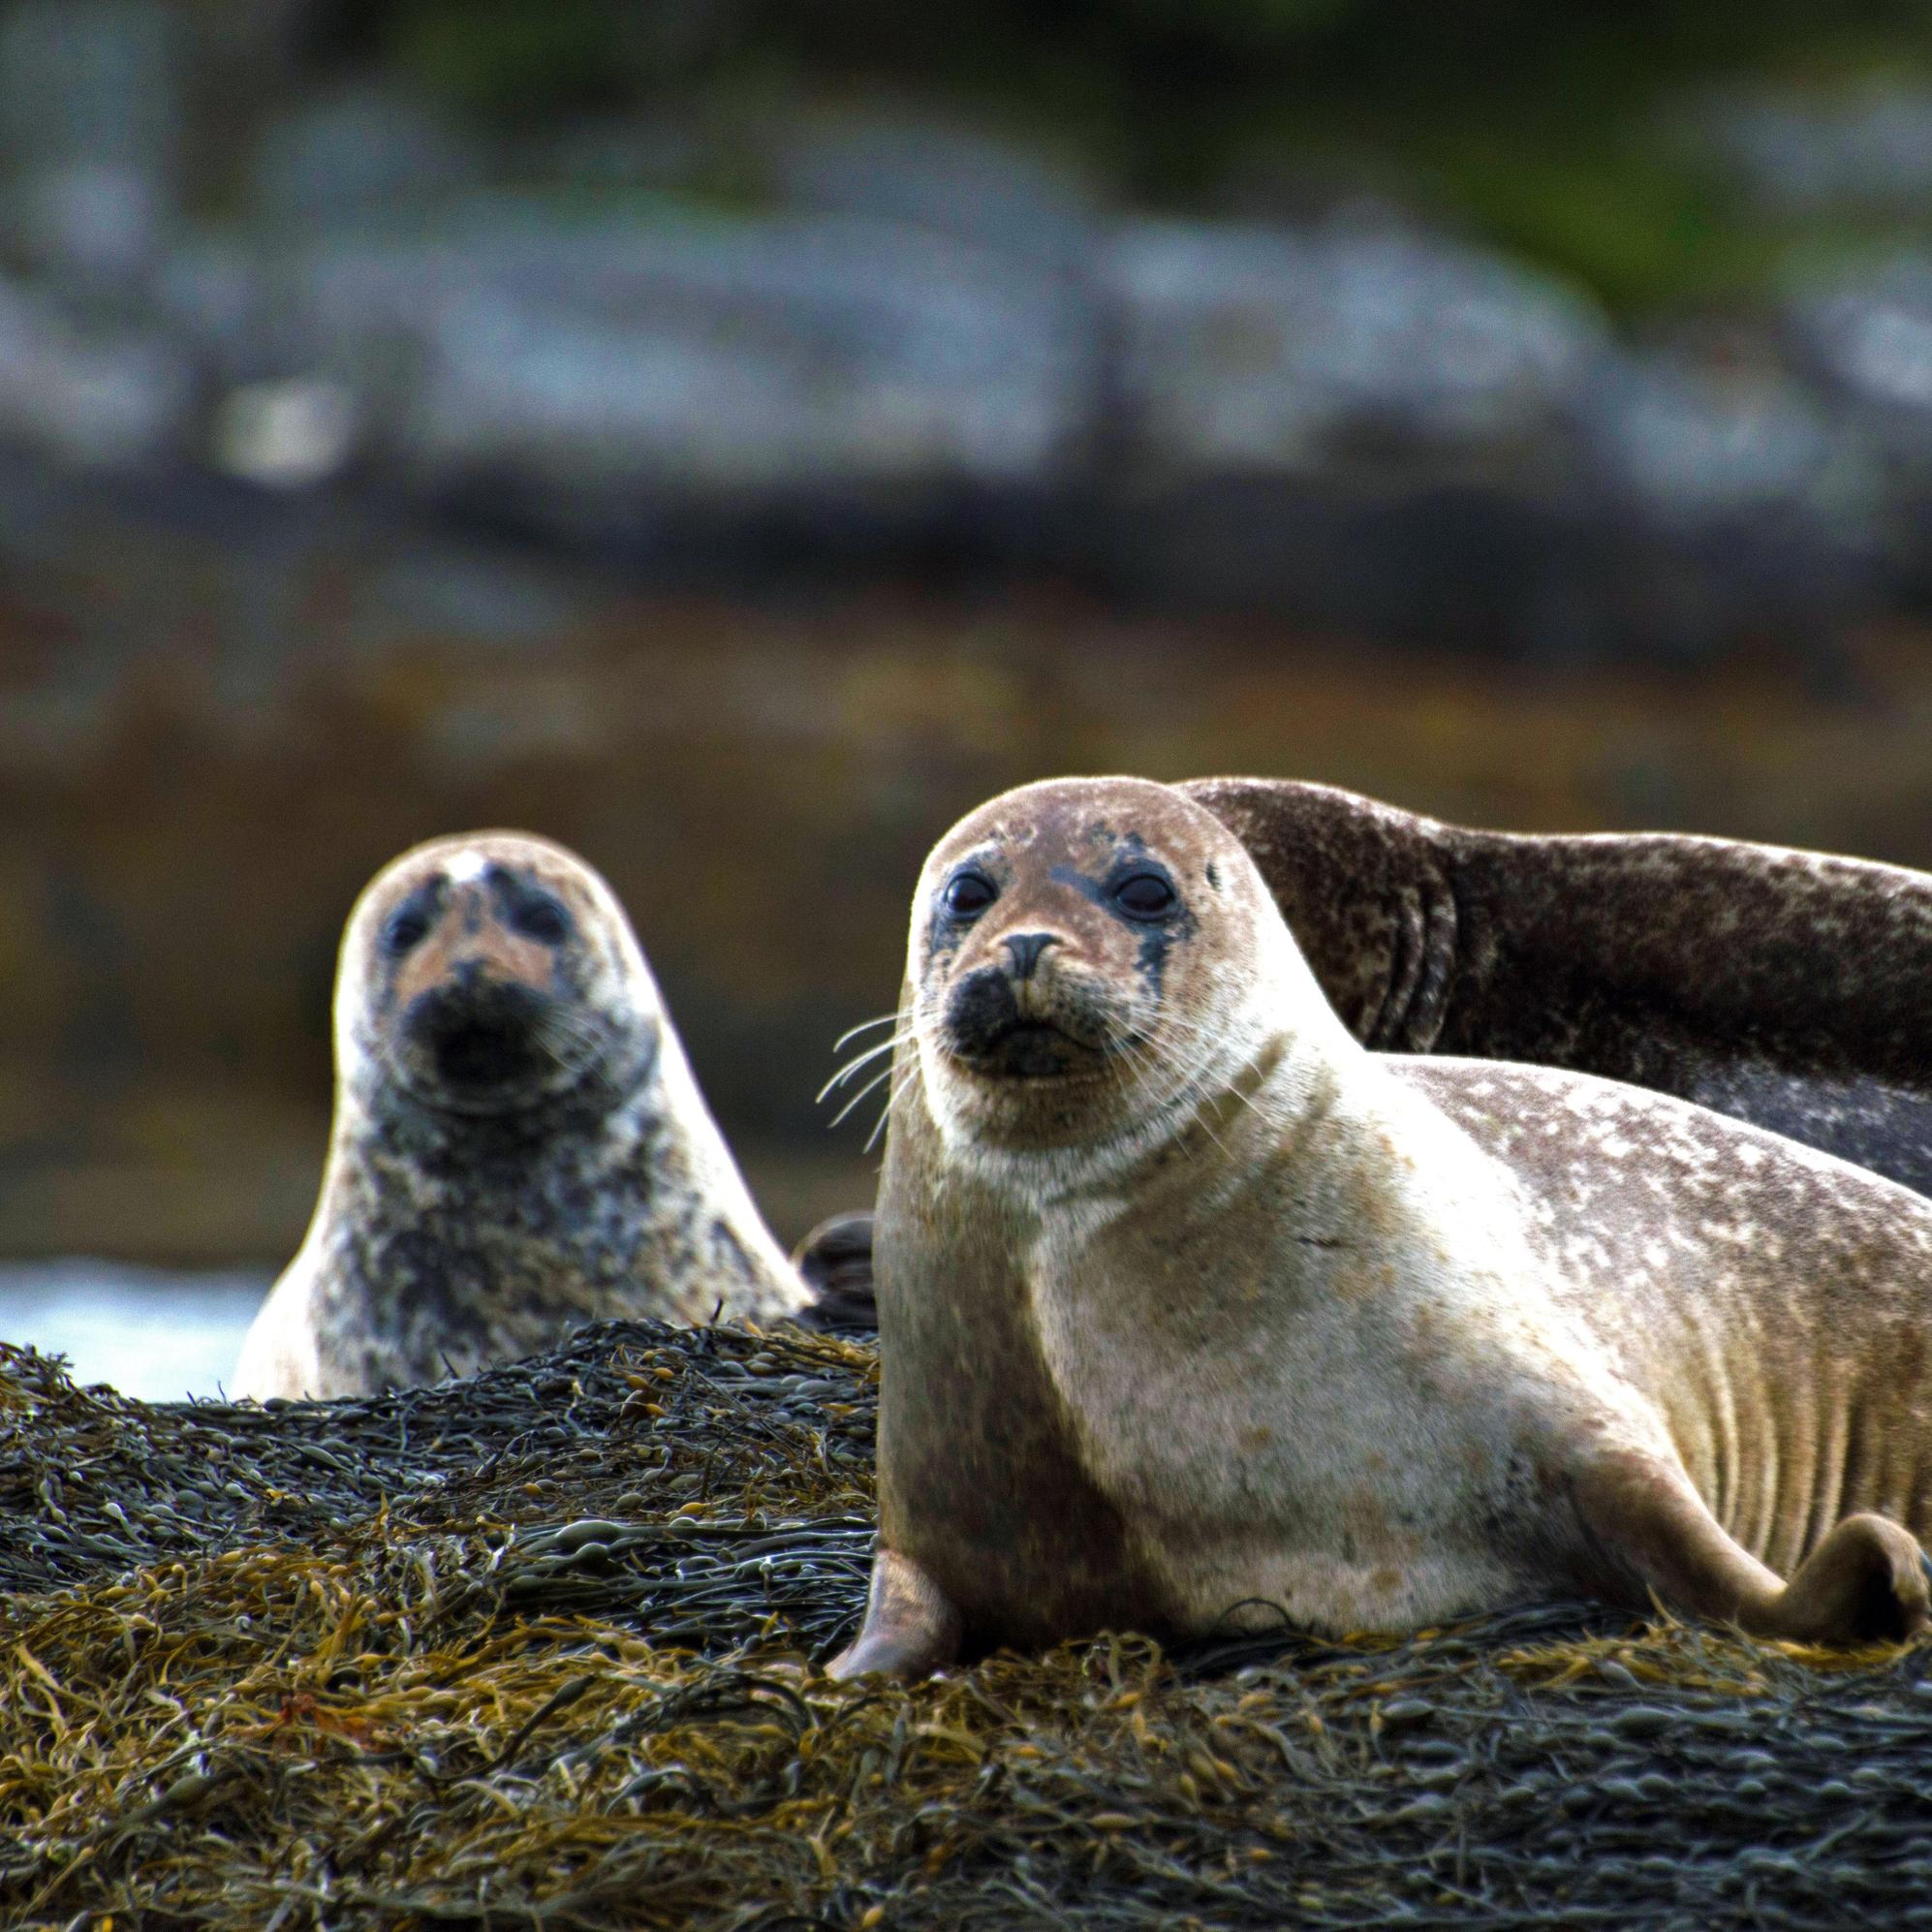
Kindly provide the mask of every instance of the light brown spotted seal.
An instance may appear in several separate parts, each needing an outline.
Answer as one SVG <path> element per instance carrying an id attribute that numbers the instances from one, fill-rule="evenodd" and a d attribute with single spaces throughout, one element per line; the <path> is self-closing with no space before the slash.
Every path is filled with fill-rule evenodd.
<path id="1" fill-rule="evenodd" d="M 1022 787 L 969 815 L 930 855 L 915 901 L 901 1013 L 903 1075 L 889 1121 L 878 1217 L 881 1550 L 864 1626 L 834 1673 L 928 1668 L 968 1646 L 1042 1643 L 1124 1623 L 1170 1636 L 1261 1622 L 1277 1612 L 1324 1631 L 1400 1629 L 1556 1594 L 1669 1605 L 1783 1636 L 1839 1642 L 1919 1630 L 1929 1607 L 1917 1534 L 1932 1520 L 1932 1203 L 1873 1174 L 1677 1099 L 1567 1071 L 1366 1052 L 1324 999 L 1246 850 L 1225 825 L 1174 789 L 1113 778 Z"/>
<path id="2" fill-rule="evenodd" d="M 797 1312 L 810 1297 L 764 1227 L 701 1094 L 628 920 L 605 880 L 565 848 L 520 832 L 489 831 L 434 840 L 397 857 L 363 891 L 344 930 L 335 995 L 336 1106 L 320 1199 L 304 1243 L 265 1302 L 244 1343 L 234 1392 L 251 1397 L 352 1395 L 436 1380 L 540 1351 L 581 1323 L 617 1316 L 701 1324 L 716 1311 L 766 1320 Z"/>

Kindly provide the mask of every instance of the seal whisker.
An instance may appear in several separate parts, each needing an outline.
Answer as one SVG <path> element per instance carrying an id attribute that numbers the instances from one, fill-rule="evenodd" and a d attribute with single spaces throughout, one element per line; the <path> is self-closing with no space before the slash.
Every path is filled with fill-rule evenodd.
<path id="1" fill-rule="evenodd" d="M 822 1104 L 834 1090 L 848 1081 L 869 1063 L 883 1054 L 889 1053 L 912 1037 L 910 1033 L 902 1034 L 895 1033 L 891 1038 L 871 1046 L 841 1066 L 815 1095 L 815 1104 Z"/>
<path id="2" fill-rule="evenodd" d="M 863 1033 L 877 1027 L 893 1023 L 901 1016 L 895 1009 L 883 1014 L 862 1021 L 847 1029 L 833 1044 L 832 1051 L 836 1053 L 842 1050 L 848 1043 Z"/>
<path id="3" fill-rule="evenodd" d="M 847 1100 L 828 1124 L 828 1128 L 835 1128 L 842 1123 L 866 1097 L 891 1078 L 894 1070 L 890 1064 L 877 1074 Z"/>
<path id="4" fill-rule="evenodd" d="M 893 1109 L 918 1073 L 918 1061 L 914 1058 L 888 1094 L 888 1100 L 862 1147 L 862 1152 L 869 1153 L 885 1129 Z"/>

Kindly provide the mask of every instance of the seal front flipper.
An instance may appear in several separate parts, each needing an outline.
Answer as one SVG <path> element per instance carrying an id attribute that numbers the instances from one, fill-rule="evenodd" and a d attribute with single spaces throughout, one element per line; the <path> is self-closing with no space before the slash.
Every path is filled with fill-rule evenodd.
<path id="1" fill-rule="evenodd" d="M 792 1255 L 793 1263 L 816 1298 L 798 1317 L 801 1324 L 833 1334 L 871 1333 L 878 1325 L 873 1275 L 874 1216 L 868 1211 L 853 1211 L 822 1221 L 800 1242 Z"/>
<path id="2" fill-rule="evenodd" d="M 1901 1640 L 1925 1631 L 1932 1619 L 1924 1554 L 1916 1539 L 1900 1525 L 1875 1513 L 1857 1513 L 1838 1522 L 1785 1583 L 1736 1542 L 1720 1525 L 1684 1474 L 1657 1456 L 1619 1450 L 1597 1457 L 1577 1477 L 1574 1495 L 1579 1516 L 1602 1555 L 1674 1609 L 1736 1623 L 1756 1636 L 1833 1645 Z"/>
<path id="3" fill-rule="evenodd" d="M 928 1574 L 911 1558 L 882 1547 L 875 1560 L 862 1625 L 857 1639 L 826 1666 L 827 1675 L 841 1680 L 871 1673 L 912 1677 L 927 1674 L 952 1661 L 959 1650 L 963 1627 L 959 1614 Z"/>

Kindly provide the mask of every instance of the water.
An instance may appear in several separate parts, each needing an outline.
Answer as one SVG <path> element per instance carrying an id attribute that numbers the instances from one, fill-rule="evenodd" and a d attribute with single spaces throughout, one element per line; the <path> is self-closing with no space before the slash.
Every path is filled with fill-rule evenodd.
<path id="1" fill-rule="evenodd" d="M 187 1273 L 79 1258 L 0 1265 L 0 1339 L 66 1356 L 77 1383 L 107 1384 L 135 1398 L 156 1401 L 217 1396 L 232 1378 L 243 1334 L 273 1277 L 262 1272 Z"/>

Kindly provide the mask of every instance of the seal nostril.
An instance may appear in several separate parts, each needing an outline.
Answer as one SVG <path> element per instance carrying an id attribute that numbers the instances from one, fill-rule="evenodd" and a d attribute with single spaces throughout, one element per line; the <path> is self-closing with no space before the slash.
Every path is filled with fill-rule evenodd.
<path id="1" fill-rule="evenodd" d="M 1008 936 L 1002 942 L 1012 960 L 1013 977 L 1023 981 L 1031 977 L 1045 950 L 1057 941 L 1054 935 L 1041 931 Z"/>

